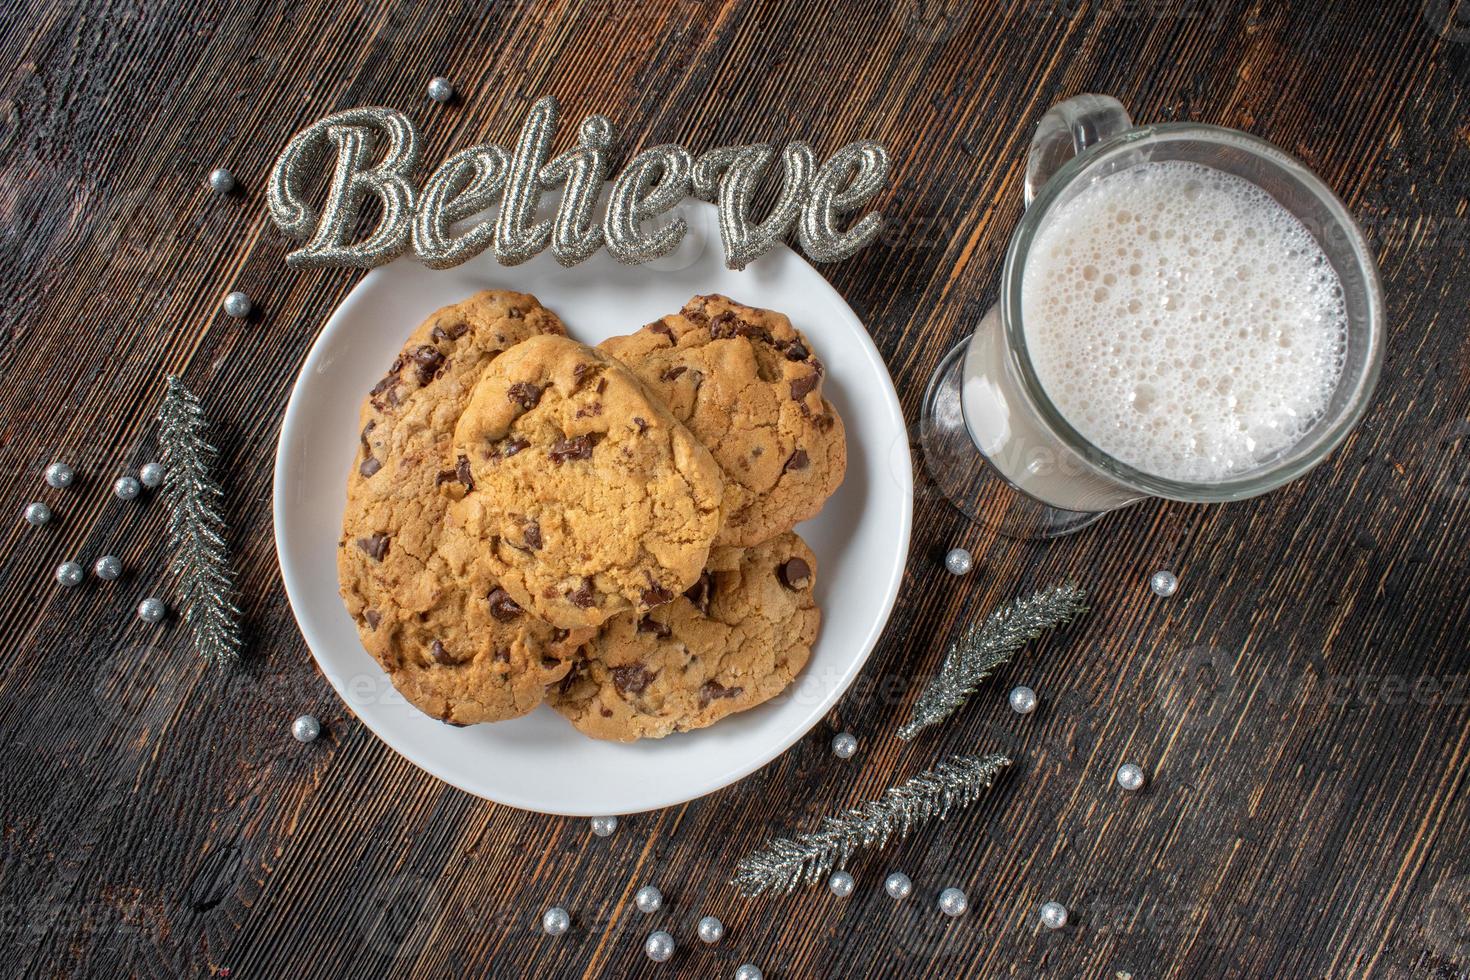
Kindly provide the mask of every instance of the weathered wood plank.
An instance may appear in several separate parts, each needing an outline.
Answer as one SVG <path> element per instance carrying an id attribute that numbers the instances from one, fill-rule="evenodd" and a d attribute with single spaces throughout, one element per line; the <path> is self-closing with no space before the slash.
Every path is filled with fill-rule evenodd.
<path id="1" fill-rule="evenodd" d="M 1448 4 L 1042 1 L 969 5 L 949 0 L 817 4 L 690 0 L 336 5 L 309 0 L 295 5 L 14 3 L 0 11 L 0 498 L 16 517 L 0 528 L 0 738 L 9 749 L 0 777 L 0 934 L 14 976 L 714 976 L 752 959 L 771 976 L 1136 976 L 1449 977 L 1470 974 L 1467 767 L 1470 739 L 1466 518 L 1470 499 L 1470 344 L 1466 343 L 1470 37 Z M 922 482 L 912 560 L 892 627 L 856 688 L 809 738 L 737 787 L 671 811 L 628 818 L 612 839 L 592 839 L 584 822 L 523 814 L 466 797 L 411 768 L 359 726 L 317 673 L 290 617 L 274 562 L 269 495 L 274 437 L 300 359 L 356 275 L 284 268 L 285 243 L 264 218 L 262 181 L 294 130 L 334 108 L 378 102 L 408 110 L 421 123 L 429 161 L 476 139 L 507 140 L 535 96 L 557 94 L 570 121 L 597 110 L 618 122 L 625 151 L 671 139 L 694 145 L 808 137 L 822 153 L 858 136 L 884 140 L 897 162 L 884 244 L 825 271 L 873 331 L 912 419 L 933 364 L 984 312 L 1019 205 L 1022 157 L 1034 121 L 1052 101 L 1089 89 L 1117 94 L 1140 120 L 1187 118 L 1245 128 L 1300 156 L 1339 191 L 1364 224 L 1383 270 L 1392 329 L 1381 389 L 1359 434 L 1311 477 L 1267 497 L 1221 508 L 1150 503 L 1053 545 L 1015 544 L 968 525 Z M 180 629 L 146 629 L 130 613 L 139 597 L 165 585 L 162 508 L 113 501 L 110 479 L 154 454 L 152 414 L 167 371 L 184 372 L 217 421 L 253 660 L 233 677 L 197 664 Z M 723 883 L 739 853 L 960 750 L 1005 747 L 1021 761 L 974 813 L 854 864 L 860 891 L 845 903 L 819 892 L 742 904 Z M 950 725 L 905 745 L 891 735 L 949 635 L 1004 597 L 1071 576 L 1096 596 L 1089 618 L 1028 651 Z M 121 583 L 56 590 L 50 569 L 112 551 L 132 570 Z M 655 922 L 678 935 L 683 951 L 664 968 L 643 960 L 640 943 Z M 45 490 L 39 472 L 53 456 L 74 462 L 84 480 L 66 495 Z M 1153 778 L 1145 793 L 1124 797 L 1109 780 L 1124 758 L 1145 763 Z M 952 883 L 970 891 L 972 913 L 952 922 L 932 911 L 934 893 Z M 538 934 L 538 912 L 555 901 L 573 910 L 577 927 L 556 941 Z M 957 582 L 938 563 L 952 543 L 972 547 L 983 570 Z M 220 296 L 238 285 L 262 310 L 243 325 L 217 314 Z M 328 736 L 305 748 L 285 736 L 291 716 L 315 711 Z M 1074 925 L 1043 935 L 1034 911 L 1048 897 L 1072 907 Z M 657 921 L 631 908 L 632 890 L 652 880 L 670 899 Z M 693 922 L 711 911 L 730 927 L 719 948 L 694 948 Z M 1043 694 L 1037 714 L 1016 719 L 1003 692 L 1023 680 Z M 894 904 L 876 886 L 892 867 L 915 878 L 917 898 Z M 239 175 L 242 192 L 217 200 L 203 176 L 222 163 Z M 52 501 L 59 519 L 38 531 L 17 520 L 28 499 Z M 1152 598 L 1145 576 L 1167 565 L 1184 583 L 1173 600 Z M 460 98 L 443 108 L 423 95 L 433 74 L 454 78 Z M 861 738 L 856 760 L 835 761 L 826 743 L 841 728 Z"/>

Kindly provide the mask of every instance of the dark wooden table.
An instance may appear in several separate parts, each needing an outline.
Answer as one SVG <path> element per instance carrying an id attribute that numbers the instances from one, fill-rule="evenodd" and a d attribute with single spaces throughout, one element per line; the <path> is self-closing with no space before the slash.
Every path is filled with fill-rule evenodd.
<path id="1" fill-rule="evenodd" d="M 1470 345 L 1467 341 L 1470 13 L 1450 0 L 1321 4 L 1122 0 L 820 2 L 306 3 L 13 3 L 0 10 L 0 500 L 0 743 L 3 747 L 0 974 L 20 976 L 727 976 L 749 959 L 771 976 L 1463 977 L 1470 973 L 1470 666 L 1466 584 L 1470 568 Z M 481 139 L 508 142 L 535 96 L 556 94 L 569 121 L 600 111 L 620 124 L 624 151 L 672 140 L 694 147 L 808 137 L 822 154 L 859 136 L 885 141 L 896 163 L 885 242 L 826 270 L 882 348 L 911 421 L 933 364 L 993 300 L 999 260 L 1019 213 L 1023 149 L 1046 106 L 1083 90 L 1118 95 L 1140 120 L 1189 119 L 1238 127 L 1272 140 L 1318 171 L 1363 221 L 1383 272 L 1392 329 L 1381 386 L 1363 426 L 1327 464 L 1284 490 L 1235 506 L 1142 505 L 1057 544 L 1021 544 L 983 534 L 921 484 L 911 561 L 893 621 L 853 693 L 794 749 L 737 786 L 683 807 L 626 818 L 613 838 L 593 838 L 585 821 L 527 814 L 469 797 L 412 768 L 356 722 L 318 673 L 287 609 L 272 545 L 270 494 L 275 439 L 289 387 L 314 336 L 359 275 L 288 269 L 263 203 L 267 170 L 293 131 L 332 110 L 371 103 L 399 107 L 421 123 L 429 163 Z M 201 664 L 180 627 L 145 627 L 132 616 L 139 596 L 168 590 L 164 507 L 114 501 L 110 480 L 156 455 L 154 411 L 167 373 L 185 376 L 215 419 L 250 644 L 246 666 L 227 674 Z M 741 901 L 725 883 L 735 859 L 770 834 L 800 828 L 956 751 L 1012 751 L 1018 764 L 973 812 L 855 864 L 858 893 Z M 1092 590 L 1096 610 L 1078 626 L 1029 649 L 948 726 L 904 745 L 893 732 L 952 632 L 1004 598 L 1071 576 Z M 133 570 L 123 582 L 60 590 L 51 570 L 113 551 Z M 674 962 L 651 965 L 640 946 L 655 922 L 680 937 Z M 934 911 L 934 893 L 952 883 L 969 891 L 970 915 L 952 922 Z M 574 911 L 576 927 L 555 941 L 538 933 L 538 914 L 555 901 Z M 245 288 L 261 311 L 243 324 L 217 312 L 222 294 Z M 652 880 L 670 899 L 657 920 L 633 910 L 632 891 Z M 982 567 L 959 581 L 939 561 L 953 544 L 971 546 Z M 1125 759 L 1150 770 L 1149 789 L 1130 797 L 1111 783 Z M 61 457 L 83 474 L 66 493 L 43 486 L 42 467 Z M 1018 719 L 1003 697 L 1019 681 L 1041 692 L 1039 712 Z M 692 925 L 710 911 L 730 927 L 723 945 L 701 948 Z M 894 904 L 879 885 L 895 867 L 914 877 L 917 898 Z M 1073 910 L 1065 931 L 1041 930 L 1036 909 L 1054 897 Z M 326 736 L 306 747 L 287 734 L 301 711 L 320 716 Z M 216 198 L 203 178 L 221 164 L 239 175 L 242 192 Z M 50 501 L 58 519 L 38 530 L 19 520 L 28 499 Z M 1177 596 L 1155 599 L 1145 583 L 1162 566 L 1181 575 Z M 443 73 L 461 93 L 447 108 L 425 99 L 427 80 Z M 862 740 L 855 760 L 835 760 L 827 741 L 844 728 Z"/>

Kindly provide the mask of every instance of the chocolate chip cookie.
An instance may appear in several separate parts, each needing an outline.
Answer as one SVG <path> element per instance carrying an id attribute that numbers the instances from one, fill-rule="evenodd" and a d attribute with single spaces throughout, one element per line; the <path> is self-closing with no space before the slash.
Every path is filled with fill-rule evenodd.
<path id="1" fill-rule="evenodd" d="M 649 611 L 623 614 L 609 622 L 565 680 L 550 691 L 549 702 L 585 734 L 603 740 L 630 741 L 708 726 L 726 715 L 758 705 L 784 690 L 807 663 L 821 618 L 814 601 L 815 558 L 797 534 L 786 533 L 748 550 L 717 549 L 715 558 L 721 569 L 708 572 L 678 599 Z"/>
<path id="2" fill-rule="evenodd" d="M 373 387 L 362 409 L 360 444 L 350 477 L 338 563 L 341 592 L 365 645 L 409 701 L 436 718 L 459 725 L 524 715 L 542 701 L 547 686 L 566 675 L 571 654 L 588 634 L 571 634 L 532 619 L 500 588 L 485 558 L 461 546 L 440 548 L 445 509 L 472 486 L 467 462 L 451 453 L 453 431 L 483 370 L 504 350 L 535 335 L 564 333 L 559 319 L 530 295 L 490 290 L 436 312 L 415 330 L 385 376 Z"/>
<path id="3" fill-rule="evenodd" d="M 727 520 L 716 541 L 721 545 L 748 546 L 762 542 L 815 515 L 843 480 L 847 458 L 843 423 L 822 392 L 824 369 L 805 337 L 781 313 L 744 306 L 720 295 L 694 297 L 678 314 L 668 315 L 632 334 L 606 340 L 600 347 L 633 370 L 710 451 L 725 473 Z"/>
<path id="4" fill-rule="evenodd" d="M 540 336 L 512 348 L 487 367 L 455 431 L 454 451 L 464 470 L 466 495 L 452 507 L 446 532 L 479 544 L 504 589 L 516 603 L 553 625 L 565 628 L 594 627 L 624 610 L 647 611 L 669 603 L 698 579 L 722 520 L 723 479 L 711 456 L 626 367 L 599 351 L 563 337 Z"/>

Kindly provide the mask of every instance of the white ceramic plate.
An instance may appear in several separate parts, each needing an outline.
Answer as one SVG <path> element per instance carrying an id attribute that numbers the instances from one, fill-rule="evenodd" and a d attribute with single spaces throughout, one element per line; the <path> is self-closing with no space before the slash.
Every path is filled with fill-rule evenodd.
<path id="1" fill-rule="evenodd" d="M 680 207 L 692 230 L 678 251 L 647 267 L 620 266 L 604 252 L 569 270 L 559 266 L 547 252 L 519 267 L 505 268 L 486 255 L 449 271 L 431 271 L 406 256 L 368 274 L 330 318 L 300 372 L 285 413 L 275 469 L 274 516 L 278 555 L 290 604 L 320 668 L 352 710 L 389 746 L 429 773 L 475 795 L 524 809 L 577 816 L 629 813 L 678 804 L 731 784 L 773 759 L 812 727 L 851 684 L 878 639 L 895 600 L 908 550 L 912 513 L 912 473 L 906 429 L 890 376 L 862 324 L 826 280 L 790 249 L 780 246 L 741 272 L 726 270 L 711 207 L 691 201 Z M 846 481 L 817 518 L 798 528 L 818 558 L 817 595 L 824 622 L 810 664 L 782 697 L 704 730 L 624 746 L 585 738 L 547 706 L 514 721 L 457 728 L 442 724 L 407 705 L 363 647 L 338 594 L 335 554 L 345 500 L 345 483 L 356 450 L 359 404 L 415 326 L 434 310 L 487 287 L 530 291 L 561 318 L 574 338 L 593 344 L 673 312 L 698 293 L 721 292 L 745 303 L 781 310 L 808 336 L 829 369 L 824 391 L 846 421 L 849 459 Z"/>

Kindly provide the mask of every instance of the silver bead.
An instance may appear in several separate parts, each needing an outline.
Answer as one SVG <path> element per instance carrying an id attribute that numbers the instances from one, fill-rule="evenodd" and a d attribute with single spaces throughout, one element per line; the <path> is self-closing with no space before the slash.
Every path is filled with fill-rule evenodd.
<path id="1" fill-rule="evenodd" d="M 139 478 L 144 487 L 156 488 L 162 484 L 165 474 L 165 470 L 161 463 L 155 462 L 149 462 L 140 467 Z"/>
<path id="2" fill-rule="evenodd" d="M 52 462 L 46 469 L 44 473 L 45 482 L 53 488 L 64 489 L 72 485 L 75 478 L 75 473 L 71 466 L 63 462 Z"/>
<path id="3" fill-rule="evenodd" d="M 161 621 L 166 616 L 167 608 L 163 601 L 155 597 L 147 597 L 141 601 L 137 608 L 137 615 L 144 623 L 155 624 Z"/>
<path id="4" fill-rule="evenodd" d="M 552 907 L 544 912 L 541 919 L 541 926 L 544 933 L 549 936 L 559 936 L 564 934 L 569 930 L 571 923 L 571 917 L 565 909 L 560 907 Z"/>
<path id="5" fill-rule="evenodd" d="M 1117 769 L 1116 780 L 1119 786 L 1126 791 L 1133 792 L 1140 790 L 1146 782 L 1146 777 L 1142 768 L 1132 763 L 1125 763 Z"/>
<path id="6" fill-rule="evenodd" d="M 1158 597 L 1168 597 L 1173 595 L 1177 590 L 1179 582 L 1175 574 L 1166 570 L 1160 570 L 1153 573 L 1150 579 L 1150 588 Z"/>
<path id="7" fill-rule="evenodd" d="M 123 564 L 119 558 L 111 555 L 100 557 L 94 564 L 94 573 L 97 578 L 106 581 L 112 581 L 118 579 L 123 573 Z"/>
<path id="8" fill-rule="evenodd" d="M 962 576 L 971 572 L 973 568 L 973 558 L 968 550 L 961 548 L 954 548 L 949 551 L 945 558 L 945 567 L 952 575 Z"/>
<path id="9" fill-rule="evenodd" d="M 319 737 L 321 730 L 320 722 L 313 716 L 309 714 L 303 714 L 294 719 L 291 728 L 291 734 L 298 741 L 304 743 L 310 743 Z"/>
<path id="10" fill-rule="evenodd" d="M 649 959 L 660 963 L 668 961 L 675 954 L 675 940 L 670 933 L 660 930 L 651 933 L 645 941 L 644 950 Z"/>
<path id="11" fill-rule="evenodd" d="M 1047 901 L 1040 909 L 1040 921 L 1047 929 L 1056 930 L 1065 927 L 1068 921 L 1068 911 L 1064 905 L 1055 901 Z"/>
<path id="12" fill-rule="evenodd" d="M 950 887 L 942 890 L 938 898 L 938 907 L 943 914 L 950 917 L 961 917 L 968 911 L 968 900 L 965 892 L 957 888 Z"/>
<path id="13" fill-rule="evenodd" d="M 828 883 L 829 889 L 833 895 L 839 898 L 847 898 L 852 894 L 855 888 L 855 881 L 852 875 L 845 871 L 837 871 L 830 876 Z"/>
<path id="14" fill-rule="evenodd" d="M 593 834 L 599 837 L 608 837 L 616 831 L 619 819 L 615 816 L 601 816 L 591 818 L 590 823 Z"/>
<path id="15" fill-rule="evenodd" d="M 1037 696 L 1032 688 L 1023 685 L 1014 687 L 1009 693 L 1008 702 L 1012 710 L 1019 714 L 1025 715 L 1034 711 L 1038 704 Z"/>
<path id="16" fill-rule="evenodd" d="M 448 103 L 455 94 L 453 85 L 448 78 L 440 76 L 432 79 L 429 84 L 427 90 L 428 97 L 437 103 Z"/>
<path id="17" fill-rule="evenodd" d="M 237 185 L 235 177 L 228 169 L 222 167 L 212 170 L 208 177 L 208 183 L 210 187 L 216 194 L 225 195 L 233 191 Z"/>
<path id="18" fill-rule="evenodd" d="M 26 522 L 33 526 L 42 526 L 49 522 L 52 516 L 52 512 L 48 505 L 42 502 L 32 502 L 25 507 L 23 515 Z"/>
<path id="19" fill-rule="evenodd" d="M 83 567 L 78 563 L 73 561 L 68 561 L 56 566 L 55 575 L 56 582 L 66 588 L 71 588 L 80 584 L 84 580 L 85 574 Z"/>
<path id="20" fill-rule="evenodd" d="M 894 872 L 887 877 L 884 884 L 885 890 L 889 896 L 897 900 L 907 899 L 912 893 L 913 887 L 912 880 L 905 874 L 901 872 Z"/>
<path id="21" fill-rule="evenodd" d="M 650 885 L 639 888 L 635 894 L 635 905 L 643 913 L 650 914 L 659 910 L 663 904 L 663 897 L 659 889 Z"/>
<path id="22" fill-rule="evenodd" d="M 699 921 L 697 927 L 697 933 L 700 940 L 707 944 L 716 944 L 724 937 L 725 931 L 723 924 L 716 916 L 704 916 Z"/>
<path id="23" fill-rule="evenodd" d="M 136 478 L 129 476 L 118 477 L 113 486 L 113 492 L 118 499 L 126 501 L 136 499 L 141 492 L 141 484 Z"/>
<path id="24" fill-rule="evenodd" d="M 831 744 L 831 749 L 834 755 L 841 759 L 849 759 L 857 752 L 858 742 L 855 736 L 847 732 L 841 732 L 833 738 Z"/>
<path id="25" fill-rule="evenodd" d="M 227 294 L 223 301 L 222 307 L 224 312 L 228 315 L 235 318 L 244 318 L 249 316 L 253 308 L 252 302 L 244 292 L 236 290 Z"/>
<path id="26" fill-rule="evenodd" d="M 762 971 L 756 966 L 750 963 L 746 963 L 737 968 L 735 975 L 735 980 L 764 980 Z"/>

